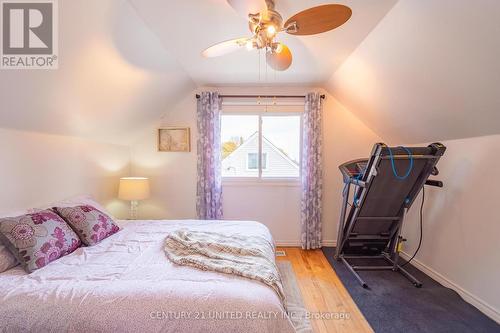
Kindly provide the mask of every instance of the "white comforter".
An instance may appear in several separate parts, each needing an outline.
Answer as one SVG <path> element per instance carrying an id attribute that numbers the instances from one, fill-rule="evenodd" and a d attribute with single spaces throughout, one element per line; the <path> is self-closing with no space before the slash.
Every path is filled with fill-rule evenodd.
<path id="1" fill-rule="evenodd" d="M 272 240 L 268 229 L 260 223 L 235 221 L 187 221 L 137 221 L 120 223 L 123 230 L 95 246 L 82 248 L 29 275 L 19 267 L 0 274 L 0 331 L 13 332 L 27 331 L 34 332 L 196 332 L 294 332 L 290 322 L 283 314 L 284 310 L 276 293 L 269 287 L 259 282 L 235 276 L 177 266 L 169 262 L 163 251 L 163 241 L 168 232 L 181 228 L 203 231 L 215 231 L 227 234 L 260 235 Z"/>

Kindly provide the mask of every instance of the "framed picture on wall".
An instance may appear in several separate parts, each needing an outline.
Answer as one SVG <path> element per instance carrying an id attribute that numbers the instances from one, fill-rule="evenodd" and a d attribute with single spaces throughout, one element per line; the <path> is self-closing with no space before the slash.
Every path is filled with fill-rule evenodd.
<path id="1" fill-rule="evenodd" d="M 165 127 L 158 129 L 158 152 L 190 152 L 190 127 Z"/>

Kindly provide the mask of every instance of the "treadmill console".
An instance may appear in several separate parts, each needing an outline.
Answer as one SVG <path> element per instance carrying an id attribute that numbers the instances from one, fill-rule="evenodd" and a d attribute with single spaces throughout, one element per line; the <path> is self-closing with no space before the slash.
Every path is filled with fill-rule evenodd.
<path id="1" fill-rule="evenodd" d="M 347 162 L 339 166 L 339 168 L 345 178 L 361 178 L 366 168 L 368 161 L 367 159 L 357 159 L 359 160 L 355 160 Z"/>

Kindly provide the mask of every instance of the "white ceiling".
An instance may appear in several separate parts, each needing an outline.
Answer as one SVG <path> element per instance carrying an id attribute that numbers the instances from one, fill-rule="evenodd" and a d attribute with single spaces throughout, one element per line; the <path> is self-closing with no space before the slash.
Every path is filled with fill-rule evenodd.
<path id="1" fill-rule="evenodd" d="M 212 44 L 230 38 L 249 34 L 245 20 L 236 14 L 225 0 L 76 0 L 59 2 L 59 70 L 0 70 L 0 127 L 90 138 L 95 140 L 126 144 L 131 143 L 180 100 L 198 86 L 207 85 L 254 85 L 259 83 L 257 53 L 244 51 L 218 59 L 204 59 L 200 54 L 203 49 Z M 274 82 L 283 85 L 303 85 L 323 82 L 355 48 L 397 0 L 349 0 L 342 2 L 353 8 L 353 17 L 346 25 L 332 32 L 312 37 L 287 37 L 283 39 L 294 51 L 295 61 L 290 70 L 277 76 Z M 286 17 L 323 1 L 277 0 L 277 7 Z M 266 66 L 262 66 L 262 83 Z M 268 80 L 274 80 L 274 75 L 269 74 Z"/>
<path id="2" fill-rule="evenodd" d="M 200 86 L 215 86 L 273 84 L 288 85 L 323 84 L 338 67 L 352 52 L 392 7 L 398 0 L 345 0 L 340 2 L 352 8 L 353 14 L 350 20 L 338 29 L 323 34 L 312 36 L 293 36 L 282 33 L 279 39 L 289 46 L 295 56 L 290 70 L 275 73 L 268 68 L 267 78 L 263 52 L 259 78 L 259 51 L 248 51 L 244 48 L 236 53 L 217 58 L 206 59 L 201 56 L 201 52 L 209 46 L 222 41 L 239 37 L 250 36 L 247 22 L 230 7 L 225 0 L 192 0 L 188 1 L 144 0 L 129 0 L 147 25 L 159 38 L 193 80 Z M 303 9 L 331 2 L 322 0 L 276 0 L 276 7 L 285 20 Z"/>
<path id="3" fill-rule="evenodd" d="M 193 90 L 195 86 L 191 79 L 158 39 L 144 24 L 130 4 L 124 0 L 59 1 L 59 70 L 0 70 L 0 127 L 90 138 L 96 140 L 126 144 L 134 141 L 144 128 L 149 128 L 153 122 L 183 95 Z"/>
<path id="4" fill-rule="evenodd" d="M 480 136 L 500 133 L 500 1 L 478 0 L 473 2 L 466 0 L 426 1 L 407 0 L 399 1 L 389 13 L 335 73 L 325 88 L 385 140 L 395 143 L 415 143 Z"/>
<path id="5" fill-rule="evenodd" d="M 189 94 L 198 86 L 259 86 L 257 53 L 243 51 L 217 59 L 205 59 L 199 54 L 204 48 L 219 41 L 248 34 L 246 23 L 222 0 L 77 0 L 59 2 L 60 68 L 54 71 L 38 70 L 0 70 L 0 127 L 84 137 L 104 141 L 127 144 L 132 142 L 180 100 Z M 271 85 L 322 86 L 385 140 L 395 143 L 417 143 L 500 133 L 500 110 L 500 1 L 476 0 L 473 7 L 468 0 L 399 0 L 347 0 L 342 2 L 353 9 L 353 18 L 340 28 L 322 35 L 301 37 L 287 36 L 282 40 L 293 49 L 295 59 L 291 69 L 274 77 L 270 70 L 266 85 L 262 66 L 260 86 Z M 277 7 L 285 17 L 323 1 L 277 0 Z"/>

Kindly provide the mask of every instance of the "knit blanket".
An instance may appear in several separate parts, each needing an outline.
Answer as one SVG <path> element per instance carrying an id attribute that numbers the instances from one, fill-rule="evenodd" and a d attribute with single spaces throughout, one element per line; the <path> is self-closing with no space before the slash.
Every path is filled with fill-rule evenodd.
<path id="1" fill-rule="evenodd" d="M 243 236 L 238 234 L 226 235 L 213 232 L 201 232 L 182 229 L 171 233 L 166 237 L 164 250 L 169 260 L 178 265 L 190 266 L 198 269 L 236 275 L 261 282 L 272 288 L 277 294 L 284 305 L 285 298 L 280 275 L 275 262 L 275 249 L 273 244 L 263 237 L 255 236 Z"/>

